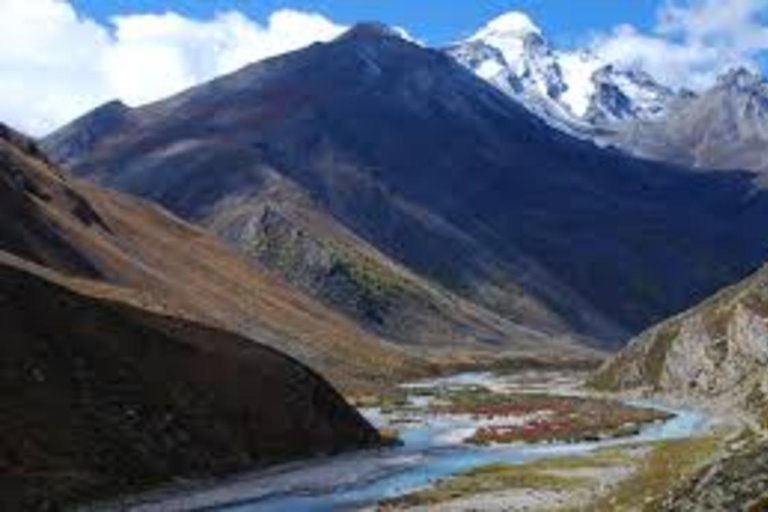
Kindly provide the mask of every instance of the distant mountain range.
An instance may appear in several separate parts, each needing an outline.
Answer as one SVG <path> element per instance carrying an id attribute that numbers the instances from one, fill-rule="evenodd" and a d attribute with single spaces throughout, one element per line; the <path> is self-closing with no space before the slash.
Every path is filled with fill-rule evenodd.
<path id="1" fill-rule="evenodd" d="M 595 136 L 614 124 L 636 120 L 650 120 L 665 116 L 668 106 L 685 94 L 676 92 L 660 84 L 647 74 L 638 70 L 622 69 L 587 50 L 560 50 L 553 47 L 538 27 L 523 13 L 511 12 L 493 20 L 471 37 L 445 49 L 447 53 L 469 69 L 527 107 L 552 125 L 582 137 Z"/>
<path id="2" fill-rule="evenodd" d="M 691 168 L 730 170 L 737 169 L 753 171 L 761 174 L 761 184 L 765 184 L 765 174 L 768 169 L 768 156 L 765 151 L 768 146 L 768 84 L 763 77 L 744 69 L 736 69 L 720 78 L 714 87 L 698 95 L 690 95 L 677 100 L 664 116 L 654 120 L 638 120 L 620 128 L 610 138 L 611 142 L 637 155 L 668 161 Z"/>
<path id="3" fill-rule="evenodd" d="M 768 200 L 749 175 L 700 173 L 644 161 L 573 138 L 552 127 L 444 54 L 403 40 L 385 26 L 359 25 L 336 40 L 258 63 L 168 99 L 133 110 L 112 102 L 48 136 L 43 147 L 82 176 L 158 202 L 186 219 L 202 224 L 283 276 L 379 335 L 428 348 L 443 345 L 531 347 L 552 336 L 610 346 L 653 322 L 682 309 L 752 270 L 767 255 L 766 233 L 759 225 L 768 213 Z"/>
<path id="4" fill-rule="evenodd" d="M 492 21 L 471 37 L 445 49 L 449 55 L 553 126 L 577 137 L 592 140 L 602 146 L 614 146 L 639 157 L 654 159 L 692 168 L 762 171 L 768 170 L 768 158 L 764 149 L 768 143 L 768 84 L 762 76 L 740 67 L 723 75 L 708 91 L 672 90 L 641 70 L 622 67 L 616 63 L 604 60 L 588 50 L 561 50 L 553 47 L 542 32 L 524 13 L 511 12 Z"/>

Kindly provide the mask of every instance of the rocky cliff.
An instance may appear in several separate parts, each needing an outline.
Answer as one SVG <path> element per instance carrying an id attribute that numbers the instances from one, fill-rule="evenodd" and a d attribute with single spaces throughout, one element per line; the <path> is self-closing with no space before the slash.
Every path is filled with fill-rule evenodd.
<path id="1" fill-rule="evenodd" d="M 764 267 L 749 278 L 720 292 L 694 308 L 654 326 L 637 337 L 617 356 L 605 364 L 592 378 L 592 385 L 602 389 L 625 391 L 632 390 L 664 395 L 707 407 L 747 413 L 756 422 L 768 425 L 768 277 L 768 267 Z"/>

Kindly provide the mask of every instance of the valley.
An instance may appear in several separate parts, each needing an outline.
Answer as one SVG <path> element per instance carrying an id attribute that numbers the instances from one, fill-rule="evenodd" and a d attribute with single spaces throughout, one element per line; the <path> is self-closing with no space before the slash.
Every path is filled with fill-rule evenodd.
<path id="1" fill-rule="evenodd" d="M 625 24 L 592 39 L 573 39 L 520 11 L 510 11 L 447 38 L 417 38 L 402 27 L 373 21 L 334 23 L 321 14 L 281 7 L 263 25 L 234 8 L 197 21 L 157 0 L 167 11 L 96 16 L 73 0 L 0 0 L 0 37 L 19 37 L 60 21 L 77 29 L 77 38 L 55 30 L 35 37 L 74 50 L 64 59 L 53 45 L 9 44 L 0 54 L 0 511 L 256 512 L 717 511 L 768 511 L 768 66 L 751 51 L 713 48 L 699 61 L 699 47 L 731 41 L 717 30 L 691 51 L 682 34 L 709 23 L 684 24 L 679 17 L 705 11 L 716 26 L 723 11 L 768 35 L 768 14 L 721 7 L 732 0 L 662 2 L 652 33 Z M 32 136 L 4 123 L 24 108 Z M 35 72 L 9 89 L 7 74 L 26 69 L 29 59 Z M 79 84 L 76 100 L 57 96 L 70 82 Z M 60 107 L 69 113 L 54 128 L 45 119 Z M 44 81 L 44 93 L 26 103 L 22 97 Z"/>
<path id="2" fill-rule="evenodd" d="M 521 371 L 510 373 L 467 373 L 401 385 L 399 401 L 390 400 L 378 407 L 364 407 L 361 412 L 382 431 L 398 436 L 401 446 L 283 467 L 214 483 L 200 483 L 138 496 L 120 504 L 136 511 L 214 509 L 241 512 L 296 510 L 414 510 L 439 504 L 441 510 L 504 510 L 519 505 L 541 510 L 553 510 L 581 503 L 587 511 L 589 504 L 621 498 L 628 485 L 654 499 L 712 457 L 723 440 L 720 420 L 694 410 L 669 408 L 658 402 L 643 400 L 618 401 L 618 397 L 598 395 L 583 389 L 584 372 L 567 371 Z M 603 412 L 598 432 L 593 425 L 567 439 L 555 434 L 527 440 L 506 440 L 477 444 L 471 437 L 489 425 L 542 426 L 542 419 L 579 421 L 585 417 L 563 415 L 562 405 L 593 401 L 593 412 Z M 511 405 L 505 411 L 466 410 L 467 406 L 483 407 L 490 401 Z M 668 453 L 678 465 L 670 468 L 656 460 Z M 463 410 L 445 409 L 462 403 Z"/>

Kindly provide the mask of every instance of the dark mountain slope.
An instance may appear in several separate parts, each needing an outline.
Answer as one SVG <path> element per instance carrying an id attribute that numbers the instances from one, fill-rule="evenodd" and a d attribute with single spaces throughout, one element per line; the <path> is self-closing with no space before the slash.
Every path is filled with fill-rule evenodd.
<path id="1" fill-rule="evenodd" d="M 213 226 L 224 236 L 247 248 L 264 239 L 269 224 L 255 220 L 239 231 L 220 224 L 233 200 L 258 206 L 262 192 L 274 172 L 298 187 L 313 205 L 378 250 L 432 281 L 517 321 L 553 332 L 575 332 L 612 340 L 681 309 L 752 270 L 767 255 L 768 201 L 747 175 L 697 175 L 601 150 L 558 133 L 441 53 L 425 49 L 370 27 L 359 27 L 337 40 L 257 64 L 172 98 L 128 112 L 119 129 L 94 142 L 90 151 L 80 154 L 71 146 L 86 118 L 48 138 L 48 149 L 74 166 L 80 174 L 157 201 L 190 220 Z M 324 296 L 321 285 L 304 287 Z M 262 250 L 254 254 L 270 264 Z M 518 304 L 535 305 L 532 313 Z"/>
<path id="2" fill-rule="evenodd" d="M 117 302 L 87 296 L 68 288 L 62 276 L 0 252 L 0 320 L 3 330 L 0 365 L 0 506 L 4 510 L 55 510 L 66 504 L 128 492 L 180 477 L 208 477 L 319 454 L 376 445 L 379 435 L 325 381 L 297 362 L 249 339 L 172 317 L 161 316 Z"/>
<path id="3" fill-rule="evenodd" d="M 95 214 L 83 197 L 70 188 L 63 187 L 55 188 L 43 187 L 32 170 L 25 165 L 24 159 L 37 160 L 40 166 L 48 167 L 48 163 L 33 143 L 4 126 L 0 125 L 0 167 L 3 171 L 0 177 L 0 249 L 12 252 L 20 256 L 58 269 L 92 277 L 100 276 L 100 272 L 89 258 L 80 252 L 41 210 L 35 198 L 57 205 L 59 209 L 86 226 L 94 224 L 96 228 L 100 228 L 101 219 Z M 51 174 L 51 179 L 60 179 L 51 168 L 44 171 Z"/>

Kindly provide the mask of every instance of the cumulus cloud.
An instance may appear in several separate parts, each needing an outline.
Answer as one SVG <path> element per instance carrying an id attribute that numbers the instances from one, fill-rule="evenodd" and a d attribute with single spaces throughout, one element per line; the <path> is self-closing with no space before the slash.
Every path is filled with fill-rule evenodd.
<path id="1" fill-rule="evenodd" d="M 658 12 L 656 25 L 651 33 L 643 33 L 631 25 L 623 25 L 616 28 L 610 34 L 597 37 L 592 50 L 606 60 L 628 67 L 636 67 L 644 70 L 671 86 L 698 89 L 710 86 L 718 75 L 737 65 L 759 70 L 758 58 L 768 50 L 768 27 L 765 22 L 768 11 L 768 0 L 689 0 L 683 1 L 667 0 Z"/>
<path id="2" fill-rule="evenodd" d="M 153 101 L 258 60 L 338 36 L 345 28 L 318 14 L 286 9 L 274 12 L 263 25 L 236 11 L 221 12 L 209 20 L 193 20 L 172 12 L 161 14 L 132 14 L 116 16 L 105 26 L 78 14 L 67 0 L 0 0 L 0 120 L 34 135 L 41 135 L 108 100 L 119 98 L 132 106 Z"/>

